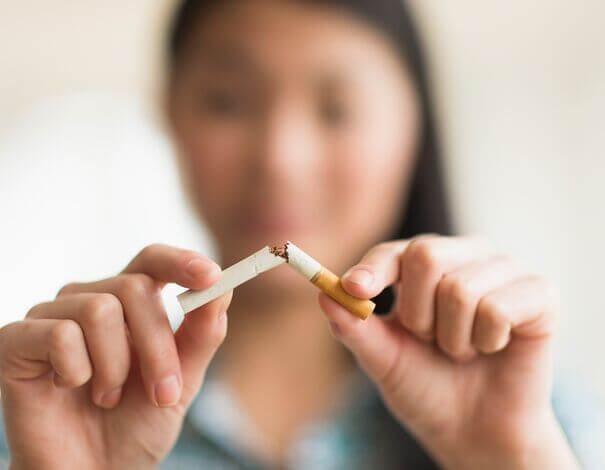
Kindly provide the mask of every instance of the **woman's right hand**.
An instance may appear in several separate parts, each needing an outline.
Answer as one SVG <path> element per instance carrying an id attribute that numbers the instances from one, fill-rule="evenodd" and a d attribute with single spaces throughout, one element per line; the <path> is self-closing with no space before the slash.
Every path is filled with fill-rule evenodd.
<path id="1" fill-rule="evenodd" d="M 230 293 L 188 314 L 176 333 L 172 332 L 159 294 L 166 282 L 175 282 L 188 288 L 201 289 L 209 287 L 220 278 L 221 270 L 214 262 L 194 252 L 161 245 L 152 245 L 141 251 L 120 275 L 99 282 L 70 284 L 62 288 L 54 301 L 37 305 L 31 309 L 24 320 L 7 325 L 0 330 L 0 380 L 6 432 L 11 453 L 11 469 L 133 469 L 152 468 L 168 453 L 176 441 L 188 406 L 200 387 L 208 364 L 227 333 L 226 311 L 231 299 Z"/>

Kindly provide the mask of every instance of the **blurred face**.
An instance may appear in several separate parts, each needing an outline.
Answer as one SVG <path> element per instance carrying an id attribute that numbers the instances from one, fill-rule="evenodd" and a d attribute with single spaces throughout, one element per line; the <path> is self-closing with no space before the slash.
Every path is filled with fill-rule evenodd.
<path id="1" fill-rule="evenodd" d="M 181 160 L 183 178 L 190 197 L 214 236 L 224 267 L 267 245 L 292 240 L 331 269 L 341 273 L 372 245 L 389 235 L 400 217 L 414 156 L 420 118 L 415 92 L 404 66 L 385 37 L 357 18 L 340 10 L 297 2 L 229 2 L 216 8 L 190 32 L 173 73 L 169 99 L 170 119 Z M 280 269 L 262 277 L 264 282 L 278 284 L 284 292 L 301 281 Z"/>

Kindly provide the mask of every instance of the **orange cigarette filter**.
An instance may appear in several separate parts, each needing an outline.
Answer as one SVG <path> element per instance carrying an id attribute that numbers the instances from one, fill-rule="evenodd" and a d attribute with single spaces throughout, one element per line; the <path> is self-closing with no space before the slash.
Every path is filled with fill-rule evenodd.
<path id="1" fill-rule="evenodd" d="M 375 308 L 375 303 L 370 300 L 364 299 L 360 299 L 349 294 L 343 289 L 340 279 L 337 275 L 324 267 L 311 281 L 314 284 L 321 290 L 332 298 L 356 316 L 365 320 L 372 314 Z"/>

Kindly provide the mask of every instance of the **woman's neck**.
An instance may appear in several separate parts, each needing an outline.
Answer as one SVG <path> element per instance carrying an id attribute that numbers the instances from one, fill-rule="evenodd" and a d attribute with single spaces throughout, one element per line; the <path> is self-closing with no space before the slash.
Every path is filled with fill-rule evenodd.
<path id="1" fill-rule="evenodd" d="M 237 301 L 233 303 L 228 316 L 229 327 L 227 337 L 220 351 L 220 359 L 217 364 L 216 376 L 228 386 L 247 416 L 274 446 L 270 449 L 260 450 L 261 456 L 273 461 L 278 461 L 283 457 L 291 437 L 300 426 L 326 412 L 339 388 L 352 369 L 352 360 L 348 352 L 331 336 L 325 319 L 320 311 L 314 296 L 309 298 L 277 303 L 263 303 L 241 305 Z"/>

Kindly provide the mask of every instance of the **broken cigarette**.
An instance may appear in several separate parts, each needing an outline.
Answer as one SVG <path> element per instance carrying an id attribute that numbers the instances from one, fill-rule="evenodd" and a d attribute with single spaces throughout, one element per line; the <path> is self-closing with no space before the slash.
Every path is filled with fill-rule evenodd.
<path id="1" fill-rule="evenodd" d="M 374 310 L 375 305 L 372 301 L 355 297 L 347 293 L 341 285 L 340 278 L 294 244 L 288 241 L 281 247 L 273 247 L 270 251 L 274 254 L 285 259 L 287 263 L 329 296 L 356 316 L 364 320 L 368 318 Z"/>
<path id="2" fill-rule="evenodd" d="M 208 289 L 202 290 L 188 290 L 176 296 L 185 314 L 190 312 L 211 301 L 227 293 L 231 290 L 255 277 L 259 274 L 274 268 L 286 262 L 286 260 L 273 254 L 268 246 L 264 248 L 224 270 L 220 280 Z"/>
<path id="3" fill-rule="evenodd" d="M 373 312 L 375 305 L 372 301 L 357 298 L 345 292 L 341 285 L 340 278 L 326 268 L 291 242 L 287 242 L 283 247 L 264 248 L 224 270 L 221 279 L 215 284 L 206 290 L 188 290 L 176 296 L 185 314 L 190 312 L 211 301 L 225 294 L 236 287 L 250 280 L 258 275 L 282 264 L 287 263 L 332 298 L 356 316 L 365 320 Z"/>

